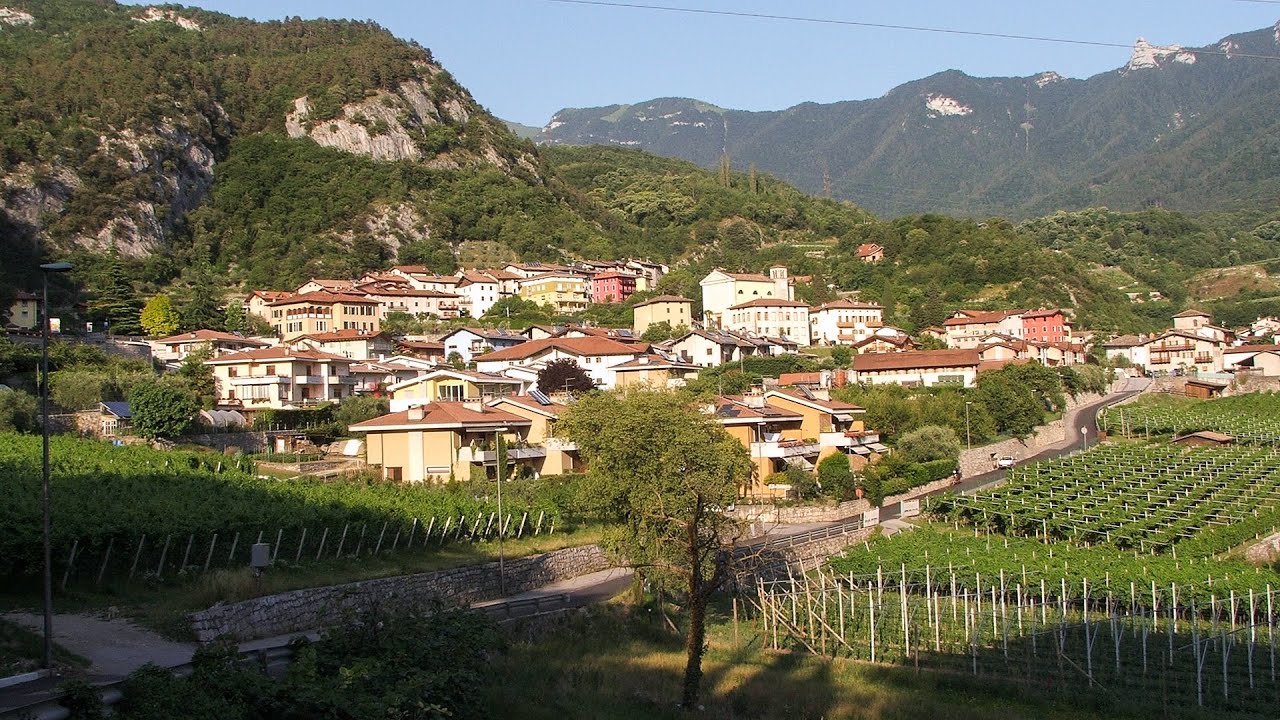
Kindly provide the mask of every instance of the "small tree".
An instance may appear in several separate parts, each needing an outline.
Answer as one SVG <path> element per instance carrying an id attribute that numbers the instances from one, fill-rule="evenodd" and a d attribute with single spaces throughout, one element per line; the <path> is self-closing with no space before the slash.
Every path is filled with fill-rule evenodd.
<path id="1" fill-rule="evenodd" d="M 903 435 L 899 440 L 896 447 L 896 454 L 907 463 L 922 463 L 937 460 L 956 460 L 959 456 L 961 444 L 955 432 L 949 427 L 926 425 Z"/>
<path id="2" fill-rule="evenodd" d="M 853 355 L 852 349 L 846 346 L 838 345 L 832 348 L 831 357 L 834 363 L 837 368 L 845 368 L 850 366 Z"/>
<path id="3" fill-rule="evenodd" d="M 218 393 L 217 381 L 212 367 L 203 364 L 214 356 L 210 345 L 206 343 L 194 348 L 187 356 L 177 371 L 177 375 L 194 396 L 199 399 L 203 406 L 211 408 L 216 400 Z"/>
<path id="4" fill-rule="evenodd" d="M 686 663 L 680 704 L 687 709 L 697 708 L 702 676 L 702 658 L 705 648 L 705 615 L 709 600 L 722 581 L 740 526 L 719 510 L 735 501 L 740 487 L 751 481 L 752 465 L 748 450 L 713 420 L 697 411 L 684 396 L 645 389 L 623 393 L 600 393 L 584 396 L 562 417 L 561 426 L 576 443 L 589 468 L 589 482 L 581 485 L 585 502 L 603 516 L 615 520 L 606 531 L 606 545 L 654 583 L 682 594 L 689 615 L 685 636 Z"/>
<path id="5" fill-rule="evenodd" d="M 565 358 L 548 363 L 538 374 L 537 388 L 544 393 L 559 391 L 578 392 L 585 392 L 595 389 L 595 384 L 588 373 L 574 360 L 570 358 Z"/>
<path id="6" fill-rule="evenodd" d="M 224 316 L 224 327 L 227 332 L 238 333 L 246 333 L 250 331 L 250 325 L 246 309 L 242 301 L 238 300 L 233 300 L 226 305 Z"/>
<path id="7" fill-rule="evenodd" d="M 161 294 L 150 298 L 141 311 L 140 320 L 143 329 L 150 337 L 165 337 L 170 336 L 177 332 L 180 324 L 180 320 L 178 314 L 174 308 L 168 295 Z"/>
<path id="8" fill-rule="evenodd" d="M 199 409 L 199 405 L 194 395 L 182 385 L 159 381 L 154 381 L 137 385 L 129 397 L 133 428 L 139 435 L 149 438 L 170 438 L 179 436 L 186 432 Z"/>
<path id="9" fill-rule="evenodd" d="M 344 399 L 333 411 L 334 421 L 345 431 L 348 426 L 389 413 L 389 403 L 388 399 L 369 396 L 354 396 Z"/>
<path id="10" fill-rule="evenodd" d="M 25 392 L 7 389 L 0 389 L 0 432 L 32 432 L 38 428 L 37 415 L 37 401 L 35 397 Z"/>
<path id="11" fill-rule="evenodd" d="M 839 500 L 846 500 L 855 494 L 854 476 L 851 469 L 849 458 L 842 453 L 836 453 L 825 458 L 818 463 L 817 473 L 822 492 L 830 495 Z"/>

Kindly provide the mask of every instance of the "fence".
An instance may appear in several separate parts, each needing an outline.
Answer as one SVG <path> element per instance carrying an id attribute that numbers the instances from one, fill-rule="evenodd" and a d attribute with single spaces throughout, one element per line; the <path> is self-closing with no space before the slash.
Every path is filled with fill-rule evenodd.
<path id="1" fill-rule="evenodd" d="M 957 574 L 925 567 L 925 582 L 911 581 L 922 573 L 903 568 L 866 577 L 837 577 L 820 571 L 817 576 L 758 582 L 751 604 L 756 610 L 766 646 L 807 651 L 811 653 L 1025 681 L 1049 689 L 1091 692 L 1227 711 L 1273 714 L 1280 692 L 1276 677 L 1276 595 L 1272 588 L 1242 596 L 1212 597 L 1207 607 L 1179 600 L 1177 585 L 1166 589 L 1129 587 L 1122 591 L 1079 585 L 1022 584 L 1006 577 L 957 579 Z"/>
<path id="2" fill-rule="evenodd" d="M 518 515 L 509 513 L 499 522 L 496 511 L 476 517 L 414 518 L 409 522 L 347 523 L 339 527 L 282 527 L 251 532 L 197 533 L 159 537 L 140 536 L 134 541 L 78 542 L 54 552 L 54 577 L 61 591 L 75 585 L 101 587 L 108 583 L 141 579 L 161 581 L 223 568 L 241 568 L 249 566 L 252 544 L 265 542 L 270 544 L 272 563 L 302 564 L 341 559 L 357 559 L 402 552 L 421 551 L 453 542 L 476 542 L 504 538 L 517 539 L 556 532 L 556 519 L 541 512 L 531 517 L 526 511 Z"/>

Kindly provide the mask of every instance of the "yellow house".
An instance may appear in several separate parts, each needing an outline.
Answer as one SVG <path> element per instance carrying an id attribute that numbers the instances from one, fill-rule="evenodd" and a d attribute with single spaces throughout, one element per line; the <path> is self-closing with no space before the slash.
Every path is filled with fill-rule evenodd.
<path id="1" fill-rule="evenodd" d="M 36 328 L 39 322 L 38 317 L 38 299 L 35 294 L 20 290 L 15 293 L 14 300 L 9 309 L 8 322 L 10 326 L 28 330 Z"/>
<path id="2" fill-rule="evenodd" d="M 367 463 L 380 468 L 383 480 L 421 482 L 441 482 L 470 479 L 474 470 L 496 477 L 495 435 L 500 434 L 508 444 L 507 457 L 516 467 L 513 475 L 536 474 L 546 453 L 540 449 L 535 453 L 521 447 L 532 422 L 526 418 L 487 406 L 479 401 L 430 403 L 352 425 L 348 430 L 366 434 Z"/>
<path id="3" fill-rule="evenodd" d="M 588 284 L 585 279 L 572 273 L 548 272 L 531 277 L 519 282 L 519 297 L 543 305 L 550 306 L 556 313 L 569 314 L 585 310 L 588 304 L 587 292 Z"/>
<path id="4" fill-rule="evenodd" d="M 500 375 L 472 371 L 441 368 L 418 377 L 393 384 L 387 388 L 390 396 L 390 409 L 395 413 L 416 405 L 423 405 L 433 402 L 458 402 L 470 400 L 480 400 L 487 401 L 502 396 L 520 393 L 527 386 L 525 381 Z"/>
<path id="5" fill-rule="evenodd" d="M 537 398 L 527 395 L 501 397 L 489 402 L 488 406 L 530 419 L 531 425 L 524 439 L 529 445 L 542 447 L 547 451 L 538 474 L 563 474 L 580 469 L 581 463 L 578 456 L 576 443 L 556 436 L 556 424 L 566 406 L 550 401 L 544 396 Z"/>
<path id="6" fill-rule="evenodd" d="M 633 325 L 634 333 L 638 336 L 642 335 L 651 325 L 663 322 L 668 323 L 672 329 L 682 326 L 692 328 L 692 309 L 693 301 L 687 298 L 671 295 L 660 295 L 635 305 L 633 309 L 634 314 Z"/>
<path id="7" fill-rule="evenodd" d="M 866 429 L 864 419 L 865 409 L 845 402 L 828 399 L 824 390 L 776 389 L 764 393 L 764 400 L 770 406 L 801 416 L 800 432 L 803 439 L 816 441 L 818 445 L 818 460 L 840 452 L 850 456 L 852 469 L 859 469 L 880 454 L 887 452 L 887 448 L 879 443 L 879 434 L 875 431 Z"/>
<path id="8" fill-rule="evenodd" d="M 278 333 L 286 342 L 300 336 L 326 333 L 336 330 L 352 329 L 374 332 L 380 330 L 379 301 L 363 296 L 320 291 L 294 295 L 267 304 L 268 320 Z"/>

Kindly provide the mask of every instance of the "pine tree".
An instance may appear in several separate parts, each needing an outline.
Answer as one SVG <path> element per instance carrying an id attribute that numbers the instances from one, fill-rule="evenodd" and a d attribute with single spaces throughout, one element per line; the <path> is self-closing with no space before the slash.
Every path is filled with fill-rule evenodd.
<path id="1" fill-rule="evenodd" d="M 140 314 L 142 304 L 135 291 L 123 262 L 114 247 L 106 257 L 105 264 L 91 289 L 93 298 L 88 304 L 89 316 L 97 321 L 106 323 L 107 332 L 120 335 L 137 335 L 142 333 Z"/>
<path id="2" fill-rule="evenodd" d="M 247 333 L 250 329 L 250 325 L 245 306 L 241 300 L 233 300 L 227 304 L 224 316 L 224 327 L 227 332 L 238 333 Z"/>
<path id="3" fill-rule="evenodd" d="M 180 310 L 182 325 L 186 330 L 207 329 L 222 329 L 224 316 L 220 308 L 220 287 L 210 266 L 204 263 L 200 263 L 192 268 L 186 275 L 188 285 Z"/>

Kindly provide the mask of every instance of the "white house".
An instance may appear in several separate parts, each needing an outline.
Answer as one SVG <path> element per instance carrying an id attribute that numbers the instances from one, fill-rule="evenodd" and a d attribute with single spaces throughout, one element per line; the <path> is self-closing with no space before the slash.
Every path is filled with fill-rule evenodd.
<path id="1" fill-rule="evenodd" d="M 573 360 L 586 371 L 599 387 L 609 389 L 615 387 L 617 380 L 616 373 L 613 368 L 645 355 L 648 349 L 647 345 L 627 344 L 601 337 L 587 337 L 573 338 L 558 337 L 526 342 L 520 345 L 481 356 L 476 359 L 476 370 L 492 374 L 505 374 L 508 370 L 541 366 L 566 358 Z"/>
<path id="2" fill-rule="evenodd" d="M 446 359 L 451 357 L 456 353 L 465 364 L 475 360 L 476 356 L 493 351 L 506 349 L 527 341 L 526 336 L 503 329 L 493 329 L 473 327 L 464 327 L 453 331 L 441 338 Z"/>
<path id="3" fill-rule="evenodd" d="M 810 346 L 809 306 L 804 302 L 792 300 L 763 298 L 754 300 L 730 307 L 723 315 L 721 324 L 724 328 L 757 336 L 786 338 L 802 346 Z"/>
<path id="4" fill-rule="evenodd" d="M 855 382 L 873 384 L 898 384 L 908 386 L 954 385 L 968 387 L 975 383 L 982 359 L 977 349 L 951 349 L 943 350 L 878 354 L 860 354 L 853 357 L 851 378 Z"/>
<path id="5" fill-rule="evenodd" d="M 476 318 L 482 317 L 501 297 L 499 280 L 482 272 L 474 271 L 466 271 L 461 274 L 461 279 L 455 291 L 460 297 L 461 308 L 469 317 Z"/>
<path id="6" fill-rule="evenodd" d="M 747 273 L 731 273 L 717 268 L 700 281 L 704 317 L 714 324 L 719 324 L 724 313 L 733 306 L 759 299 L 769 299 L 794 300 L 793 288 L 790 281 L 787 268 L 780 266 L 771 267 L 769 276 Z"/>
<path id="7" fill-rule="evenodd" d="M 810 310 L 811 340 L 814 345 L 854 345 L 868 338 L 883 325 L 883 306 L 872 303 L 866 303 L 843 299 L 830 302 Z"/>
<path id="8" fill-rule="evenodd" d="M 998 333 L 1016 341 L 1024 338 L 1023 310 L 993 311 L 959 310 L 943 323 L 947 336 L 948 347 L 955 349 L 969 349 L 977 347 L 985 337 Z"/>

